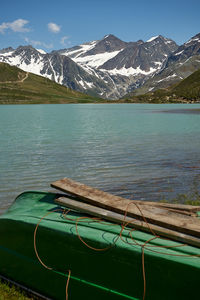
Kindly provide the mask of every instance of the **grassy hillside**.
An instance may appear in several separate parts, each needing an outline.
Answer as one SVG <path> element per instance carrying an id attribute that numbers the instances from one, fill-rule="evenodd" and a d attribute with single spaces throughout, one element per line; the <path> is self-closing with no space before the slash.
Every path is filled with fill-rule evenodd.
<path id="1" fill-rule="evenodd" d="M 15 67 L 11 67 L 11 66 L 5 63 L 0 63 L 0 82 L 14 81 L 18 81 L 24 78 L 26 73 L 23 71 Z"/>
<path id="2" fill-rule="evenodd" d="M 195 72 L 185 79 L 183 80 L 178 84 L 174 87 L 172 89 L 173 93 L 174 93 L 180 97 L 187 99 L 200 100 L 200 68 L 199 70 Z"/>
<path id="3" fill-rule="evenodd" d="M 195 103 L 200 102 L 200 68 L 199 70 L 193 73 L 189 76 L 180 82 L 166 89 L 161 89 L 143 95 L 135 96 L 127 95 L 123 100 L 126 102 L 139 102 L 160 103 L 191 103 Z"/>
<path id="4" fill-rule="evenodd" d="M 23 71 L 18 68 L 4 63 L 0 63 L 0 104 L 22 104 L 45 103 L 83 103 L 106 102 L 102 99 L 93 97 L 70 89 L 66 87 L 60 85 L 46 78 L 29 73 Z"/>

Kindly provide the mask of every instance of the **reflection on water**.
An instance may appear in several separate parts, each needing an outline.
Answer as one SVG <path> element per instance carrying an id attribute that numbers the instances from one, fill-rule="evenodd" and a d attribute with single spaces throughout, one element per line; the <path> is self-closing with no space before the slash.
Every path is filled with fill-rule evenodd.
<path id="1" fill-rule="evenodd" d="M 13 201 L 18 194 L 26 190 L 37 190 L 50 191 L 50 182 L 63 177 L 68 177 L 84 183 L 127 198 L 157 201 L 164 197 L 171 198 L 177 194 L 188 191 L 195 177 L 200 174 L 200 116 L 190 112 L 197 108 L 200 112 L 200 105 L 159 105 L 137 104 L 106 104 L 98 105 L 94 104 L 72 105 L 23 105 L 17 106 L 13 105 L 0 107 L 0 190 L 0 207 L 3 211 L 7 205 Z M 185 110 L 190 113 L 176 113 Z"/>
<path id="2" fill-rule="evenodd" d="M 198 109 L 190 109 L 184 108 L 186 109 L 175 109 L 165 110 L 162 112 L 169 113 L 177 113 L 192 114 L 200 114 L 200 109 L 196 108 Z"/>

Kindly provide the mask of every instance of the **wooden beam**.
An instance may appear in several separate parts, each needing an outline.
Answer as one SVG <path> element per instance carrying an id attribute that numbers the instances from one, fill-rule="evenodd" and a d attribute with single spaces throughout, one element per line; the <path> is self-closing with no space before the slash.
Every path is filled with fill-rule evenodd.
<path id="1" fill-rule="evenodd" d="M 186 244 L 194 246 L 200 248 L 200 239 L 181 233 L 155 225 L 148 225 L 144 222 L 139 220 L 124 216 L 120 214 L 101 208 L 82 202 L 75 200 L 69 198 L 64 196 L 65 197 L 60 197 L 54 200 L 56 203 L 62 206 L 93 216 L 113 222 L 122 225 L 126 225 L 126 227 L 133 228 L 146 232 L 177 241 Z"/>
<path id="2" fill-rule="evenodd" d="M 183 214 L 187 214 L 188 211 L 188 216 L 191 212 L 191 215 L 195 216 L 196 214 L 194 213 L 200 211 L 200 206 L 196 206 L 183 204 L 166 203 L 149 201 L 134 200 L 134 204 L 135 203 L 143 205 L 152 206 L 158 207 L 165 208 L 177 211 L 183 212 Z M 57 189 L 59 189 L 56 185 L 56 183 L 60 181 L 60 180 L 55 182 L 51 184 L 51 186 Z M 97 189 L 90 187 L 93 191 L 98 191 Z M 65 178 L 61 180 L 69 180 L 71 180 L 66 178 Z M 81 184 L 83 188 L 84 185 L 86 188 L 86 185 Z M 112 195 L 114 197 L 115 197 L 122 198 L 117 196 Z M 109 195 L 109 193 L 103 192 L 104 193 Z M 65 192 L 66 192 L 66 190 L 62 190 Z M 77 184 L 79 183 L 77 182 L 76 182 Z M 55 187 L 54 184 L 54 183 L 55 183 Z M 79 196 L 78 194 L 77 196 Z"/>
<path id="3" fill-rule="evenodd" d="M 167 209 L 148 205 L 139 204 L 135 201 L 131 201 L 127 199 L 109 194 L 104 192 L 85 185 L 74 181 L 70 179 L 65 178 L 52 183 L 51 186 L 58 189 L 76 196 L 88 203 L 123 215 L 127 212 L 127 216 L 141 220 L 145 219 L 148 223 L 156 225 L 180 232 L 186 234 L 198 237 L 200 237 L 200 220 L 197 218 L 180 214 Z"/>
<path id="4" fill-rule="evenodd" d="M 191 211 L 191 215 L 196 215 L 193 213 L 200 211 L 200 206 L 196 206 L 183 204 L 165 203 L 160 202 L 156 202 L 142 201 L 137 200 L 135 201 L 139 204 L 148 205 L 159 207 L 166 208 L 173 210 L 186 212 L 190 213 Z"/>

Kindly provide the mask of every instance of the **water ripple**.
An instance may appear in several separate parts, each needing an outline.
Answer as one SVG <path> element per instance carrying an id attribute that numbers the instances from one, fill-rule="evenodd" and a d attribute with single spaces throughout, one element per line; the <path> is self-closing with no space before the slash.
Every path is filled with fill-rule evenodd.
<path id="1" fill-rule="evenodd" d="M 187 192 L 190 188 L 195 177 L 200 174 L 200 114 L 172 113 L 163 113 L 163 109 L 172 112 L 176 110 L 199 108 L 200 105 L 189 106 L 179 105 L 116 105 L 109 105 L 53 105 L 1 106 L 0 115 L 0 189 L 1 193 L 0 204 L 0 211 L 4 210 L 14 199 L 20 193 L 26 190 L 39 190 L 50 191 L 50 182 L 63 177 L 68 177 L 115 194 L 130 198 L 157 201 L 164 197 L 170 198 L 178 193 Z"/>

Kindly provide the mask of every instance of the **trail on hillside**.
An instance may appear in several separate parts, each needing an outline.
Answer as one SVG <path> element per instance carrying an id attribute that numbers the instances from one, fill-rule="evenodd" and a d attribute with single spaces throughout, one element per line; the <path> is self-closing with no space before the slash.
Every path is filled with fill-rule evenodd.
<path id="1" fill-rule="evenodd" d="M 25 77 L 20 80 L 14 81 L 6 81 L 0 82 L 0 83 L 4 84 L 5 83 L 22 83 L 23 82 L 28 78 L 29 74 L 27 71 Z"/>

